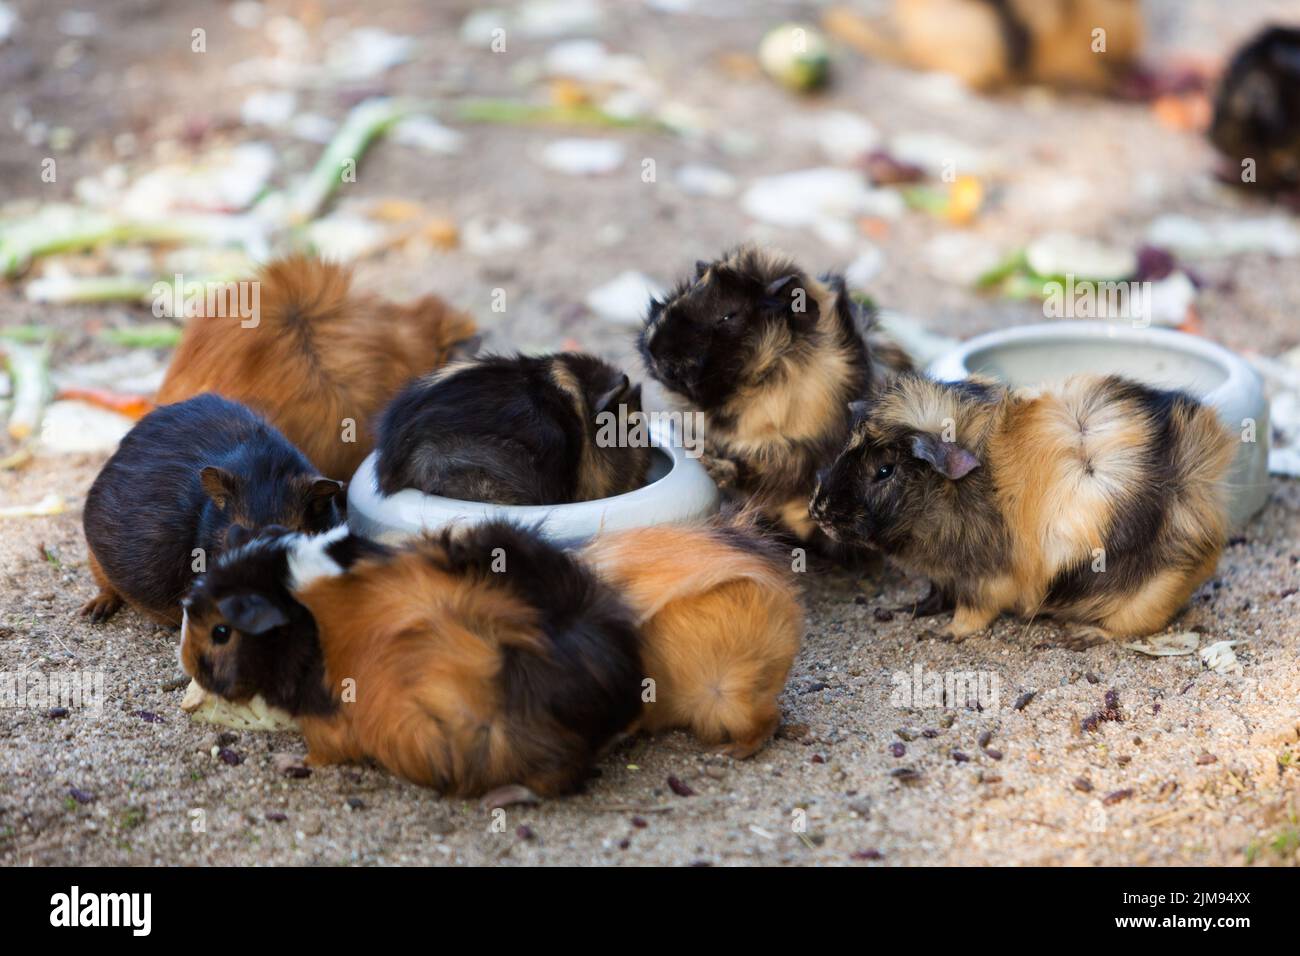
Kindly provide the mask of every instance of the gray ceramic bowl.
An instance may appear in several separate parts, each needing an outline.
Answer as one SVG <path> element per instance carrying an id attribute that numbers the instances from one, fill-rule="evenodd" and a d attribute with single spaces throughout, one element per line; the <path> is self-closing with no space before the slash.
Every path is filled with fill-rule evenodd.
<path id="1" fill-rule="evenodd" d="M 1164 329 L 1140 329 L 1103 322 L 1053 322 L 1016 327 L 973 338 L 931 364 L 929 373 L 940 380 L 957 380 L 973 373 L 984 373 L 1015 386 L 1033 386 L 1081 372 L 1114 373 L 1153 385 L 1181 389 L 1197 396 L 1216 409 L 1226 426 L 1235 434 L 1242 435 L 1247 421 L 1254 422 L 1255 442 L 1242 441 L 1228 479 L 1230 520 L 1238 530 L 1263 507 L 1271 491 L 1268 474 L 1269 410 L 1259 377 L 1240 357 L 1205 339 Z"/>
<path id="2" fill-rule="evenodd" d="M 386 496 L 379 493 L 375 476 L 376 453 L 365 458 L 348 487 L 348 522 L 355 532 L 374 539 L 393 542 L 458 523 L 479 523 L 499 517 L 528 525 L 538 524 L 546 537 L 563 546 L 578 545 L 603 530 L 619 530 L 661 524 L 686 524 L 704 521 L 719 510 L 720 495 L 716 486 L 698 460 L 689 456 L 674 438 L 665 420 L 651 420 L 652 463 L 646 484 L 636 490 L 609 498 L 563 505 L 512 506 L 460 500 L 425 494 L 413 489 Z"/>

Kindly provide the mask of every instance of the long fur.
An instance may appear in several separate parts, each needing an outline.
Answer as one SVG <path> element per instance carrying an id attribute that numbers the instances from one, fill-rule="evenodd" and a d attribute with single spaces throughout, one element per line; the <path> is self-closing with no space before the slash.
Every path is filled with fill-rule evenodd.
<path id="1" fill-rule="evenodd" d="M 109 618 L 125 600 L 162 622 L 180 624 L 180 602 L 201 560 L 208 563 L 221 552 L 230 525 L 254 528 L 276 525 L 306 531 L 322 531 L 340 523 L 340 483 L 323 478 L 297 449 L 271 425 L 242 405 L 209 394 L 157 408 L 135 425 L 100 472 L 87 495 L 83 519 L 92 572 L 101 590 L 81 611 L 97 621 Z"/>
<path id="2" fill-rule="evenodd" d="M 733 473 L 732 484 L 798 537 L 808 539 L 815 531 L 806 510 L 818 469 L 828 464 L 847 436 L 851 422 L 848 405 L 897 370 L 912 367 L 905 353 L 879 335 L 871 318 L 851 300 L 841 277 L 814 279 L 786 257 L 752 246 L 742 246 L 712 263 L 698 263 L 695 278 L 682 282 L 662 300 L 653 301 L 638 344 L 649 374 L 661 383 L 680 406 L 704 413 L 706 451 L 716 472 L 721 462 Z"/>
<path id="3" fill-rule="evenodd" d="M 947 635 L 959 639 L 985 627 L 1002 611 L 1049 615 L 1084 627 L 1077 634 L 1090 638 L 1148 634 L 1164 626 L 1215 568 L 1227 529 L 1223 480 L 1235 452 L 1235 441 L 1212 410 L 1183 393 L 1156 389 L 1114 376 L 1079 375 L 1053 387 L 1011 390 L 982 379 L 944 385 L 910 374 L 885 389 L 856 426 L 848 444 L 817 489 L 812 514 L 831 535 L 878 548 L 906 568 L 927 575 L 957 606 Z"/>
<path id="4" fill-rule="evenodd" d="M 258 693 L 297 716 L 313 763 L 349 762 L 371 757 L 398 775 L 448 794 L 473 795 L 516 783 L 544 795 L 568 792 L 584 781 L 601 749 L 638 717 L 642 672 L 633 615 L 608 587 L 573 558 L 526 530 L 501 522 L 414 541 L 394 551 L 363 543 L 353 536 L 322 544 L 291 534 L 254 540 L 231 553 L 197 583 L 188 601 L 188 625 L 181 656 L 186 669 L 214 693 L 237 697 Z M 291 590 L 293 557 L 305 547 L 339 567 L 338 575 L 313 577 L 302 589 Z M 222 607 L 247 613 L 252 632 L 223 616 Z M 218 624 L 233 625 L 234 634 L 218 645 L 212 638 Z M 259 632 L 266 621 L 283 622 Z"/>
<path id="5" fill-rule="evenodd" d="M 256 327 L 242 328 L 240 316 L 191 318 L 157 397 L 160 404 L 176 402 L 210 390 L 259 410 L 329 477 L 347 481 L 373 447 L 372 420 L 407 380 L 442 366 L 460 345 L 470 345 L 476 328 L 471 318 L 431 295 L 402 306 L 352 291 L 350 269 L 311 257 L 291 256 L 269 263 L 258 276 L 260 308 Z"/>
<path id="6" fill-rule="evenodd" d="M 1102 91 L 1110 87 L 1118 74 L 1133 65 L 1142 47 L 1144 28 L 1139 0 L 895 0 L 887 17 L 856 31 L 858 42 L 881 58 L 902 62 L 915 68 L 951 73 L 975 88 L 993 88 L 1015 83 L 1042 83 L 1068 88 Z M 1093 52 L 1093 30 L 1100 28 L 1106 32 L 1105 52 Z"/>
<path id="7" fill-rule="evenodd" d="M 803 612 L 789 573 L 757 534 L 740 527 L 715 524 L 706 528 L 661 526 L 598 535 L 582 555 L 635 609 L 640 630 L 641 654 L 647 676 L 655 681 L 654 700 L 644 703 L 638 727 L 649 732 L 686 727 L 707 744 L 725 745 L 731 755 L 743 758 L 756 752 L 771 736 L 781 717 L 778 700 L 801 641 Z"/>
<path id="8" fill-rule="evenodd" d="M 1217 91 L 1210 139 L 1230 161 L 1228 180 L 1242 185 L 1243 160 L 1254 160 L 1255 178 L 1248 186 L 1275 190 L 1300 189 L 1300 28 L 1273 26 L 1256 35 L 1233 56 Z"/>
<path id="9" fill-rule="evenodd" d="M 627 418 L 641 414 L 639 385 L 633 387 L 624 373 L 595 357 L 577 352 L 541 356 L 485 356 L 460 363 L 410 383 L 384 411 L 379 426 L 378 482 L 385 495 L 408 488 L 452 498 L 508 504 L 557 504 L 607 497 L 633 490 L 643 483 L 649 463 L 649 445 L 602 444 L 602 414 L 617 416 L 621 405 Z"/>

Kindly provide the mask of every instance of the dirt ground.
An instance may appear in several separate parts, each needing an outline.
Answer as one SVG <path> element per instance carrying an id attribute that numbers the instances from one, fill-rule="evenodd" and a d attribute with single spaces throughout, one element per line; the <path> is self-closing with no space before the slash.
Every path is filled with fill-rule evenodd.
<path id="1" fill-rule="evenodd" d="M 7 864 L 418 864 L 1295 865 L 1300 857 L 1300 596 L 1300 483 L 1275 477 L 1270 504 L 1226 550 L 1219 569 L 1174 628 L 1241 642 L 1242 676 L 1204 672 L 1195 656 L 1147 658 L 1113 645 L 1077 652 L 1051 648 L 1052 625 L 1007 620 L 957 646 L 925 638 L 929 626 L 883 610 L 920 595 L 924 583 L 888 569 L 861 575 L 816 566 L 807 573 L 808 632 L 783 699 L 784 723 L 776 740 L 749 762 L 715 756 L 684 734 L 620 743 L 582 795 L 507 810 L 503 826 L 474 802 L 447 800 L 370 767 L 327 767 L 299 780 L 277 772 L 276 757 L 301 749 L 294 735 L 240 733 L 229 739 L 181 714 L 175 634 L 129 611 L 96 628 L 75 615 L 93 591 L 81 531 L 81 502 L 105 455 L 41 455 L 25 468 L 0 471 L 0 507 L 62 493 L 70 507 L 56 517 L 0 518 L 0 672 L 102 671 L 108 699 L 102 713 L 0 708 L 0 860 Z M 462 249 L 401 248 L 359 263 L 357 281 L 397 299 L 434 291 L 476 313 L 494 347 L 582 347 L 630 360 L 630 327 L 598 317 L 584 303 L 588 291 L 631 269 L 663 282 L 744 237 L 775 241 L 812 268 L 843 268 L 856 253 L 806 230 L 757 225 L 732 197 L 688 196 L 669 173 L 688 161 L 725 168 L 743 187 L 755 177 L 828 164 L 815 143 L 789 132 L 792 119 L 832 108 L 866 116 L 883 135 L 938 131 L 992 157 L 990 205 L 965 231 L 912 210 L 870 237 L 885 263 L 866 288 L 878 302 L 956 337 L 1043 318 L 1038 304 L 986 296 L 936 275 L 928 252 L 943 234 L 1005 250 L 1058 228 L 1132 247 L 1161 213 L 1258 215 L 1270 212 L 1212 183 L 1213 152 L 1199 135 L 1157 123 L 1149 106 L 1027 91 L 987 98 L 840 50 L 831 87 L 808 101 L 743 68 L 767 28 L 788 19 L 818 19 L 816 3 L 651 4 L 607 1 L 595 34 L 613 50 L 640 56 L 669 98 L 695 110 L 712 132 L 694 138 L 638 129 L 581 133 L 626 143 L 628 160 L 610 176 L 568 177 L 536 161 L 539 145 L 568 134 L 547 128 L 463 126 L 467 144 L 456 156 L 430 156 L 381 140 L 365 158 L 344 199 L 402 197 L 459 223 L 490 215 L 527 224 L 535 234 L 526 248 L 485 258 Z M 22 27 L 0 50 L 0 199 L 70 200 L 74 183 L 113 160 L 117 136 L 134 133 L 138 162 L 188 149 L 187 129 L 239 141 L 239 103 L 255 88 L 244 62 L 267 47 L 263 29 L 236 25 L 229 5 L 138 0 L 93 6 L 99 29 L 80 40 L 66 35 L 63 4 L 15 0 Z M 353 88 L 304 91 L 302 106 L 338 119 L 364 93 L 508 95 L 557 38 L 512 37 L 506 55 L 473 48 L 458 36 L 471 3 L 271 3 L 265 16 L 294 15 L 314 35 L 336 18 L 420 38 L 412 60 Z M 1197 302 L 1204 335 L 1235 349 L 1274 356 L 1299 344 L 1300 273 L 1293 260 L 1241 255 L 1192 263 L 1205 286 Z M 1291 3 L 1148 2 L 1151 59 L 1219 58 Z M 145 307 L 32 305 L 17 283 L 0 284 L 0 326 L 41 323 L 59 330 L 55 366 L 121 355 L 99 333 L 152 319 Z M 919 668 L 922 676 L 975 674 L 996 682 L 997 700 L 980 712 L 898 700 L 897 687 Z M 44 123 L 77 131 L 52 185 L 38 175 L 49 148 L 10 131 L 12 115 L 24 110 Z M 291 172 L 308 168 L 320 147 L 265 129 Z M 1120 719 L 1082 728 L 1114 690 Z M 189 52 L 194 27 L 207 29 L 207 53 Z M 642 181 L 640 158 L 656 159 L 657 181 Z M 745 148 L 720 148 L 724 133 L 744 134 Z M 509 293 L 505 314 L 490 309 L 495 288 Z"/>

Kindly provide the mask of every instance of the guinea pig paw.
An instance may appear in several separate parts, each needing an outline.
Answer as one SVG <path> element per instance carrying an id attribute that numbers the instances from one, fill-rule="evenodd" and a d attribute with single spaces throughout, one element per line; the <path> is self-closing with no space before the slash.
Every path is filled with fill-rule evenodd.
<path id="1" fill-rule="evenodd" d="M 736 484 L 739 472 L 738 466 L 731 460 L 706 456 L 702 460 L 705 470 L 720 489 L 730 488 Z"/>
<path id="2" fill-rule="evenodd" d="M 1069 625 L 1055 646 L 1079 652 L 1104 643 L 1110 639 L 1110 635 L 1101 628 L 1089 625 Z"/>
<path id="3" fill-rule="evenodd" d="M 537 805 L 541 803 L 540 797 L 527 787 L 519 784 L 512 784 L 496 788 L 483 795 L 480 801 L 480 808 L 487 810 L 499 809 L 514 805 Z"/>
<path id="4" fill-rule="evenodd" d="M 108 620 L 123 606 L 123 599 L 113 591 L 101 590 L 97 595 L 82 605 L 79 611 L 80 617 L 88 617 L 92 623 L 98 624 Z"/>

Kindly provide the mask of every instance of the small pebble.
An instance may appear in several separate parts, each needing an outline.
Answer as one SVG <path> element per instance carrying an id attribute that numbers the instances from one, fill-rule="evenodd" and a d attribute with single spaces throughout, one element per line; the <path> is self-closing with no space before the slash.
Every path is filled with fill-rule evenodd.
<path id="1" fill-rule="evenodd" d="M 894 758 L 900 758 L 904 756 L 906 752 L 906 748 L 904 744 L 900 742 L 894 742 L 890 744 L 889 751 Z"/>
<path id="2" fill-rule="evenodd" d="M 882 623 L 887 623 L 894 620 L 894 612 L 882 607 L 878 607 L 874 609 L 873 614 L 875 621 Z"/>
<path id="3" fill-rule="evenodd" d="M 288 818 L 287 815 L 282 812 L 276 811 L 268 812 L 265 816 L 267 821 L 274 822 L 286 822 Z"/>
<path id="4" fill-rule="evenodd" d="M 1209 765 L 1217 762 L 1217 757 L 1214 755 L 1204 751 L 1196 757 L 1196 765 Z"/>
<path id="5" fill-rule="evenodd" d="M 956 750 L 952 750 L 950 753 L 951 758 L 956 762 L 960 763 L 969 762 L 970 758 L 968 755 L 963 752 Z"/>
<path id="6" fill-rule="evenodd" d="M 986 748 L 991 741 L 993 735 L 991 731 L 983 731 L 978 738 L 978 746 L 982 749 Z"/>
<path id="7" fill-rule="evenodd" d="M 1093 791 L 1093 785 L 1087 778 L 1079 777 L 1072 782 L 1075 789 L 1085 793 L 1089 793 Z"/>
<path id="8" fill-rule="evenodd" d="M 52 719 L 62 719 L 67 717 L 69 713 L 68 709 L 63 707 L 55 707 L 50 709 L 46 713 L 46 717 Z"/>
<path id="9" fill-rule="evenodd" d="M 351 811 L 361 811 L 367 808 L 364 801 L 358 797 L 349 797 L 346 802 L 346 804 Z"/>
<path id="10" fill-rule="evenodd" d="M 237 752 L 227 747 L 223 747 L 218 750 L 217 757 L 224 763 L 230 766 L 237 766 L 243 762 L 243 757 Z"/>
<path id="11" fill-rule="evenodd" d="M 516 828 L 516 834 L 519 839 L 527 841 L 534 839 L 536 835 L 532 828 L 527 825 L 521 825 Z"/>
<path id="12" fill-rule="evenodd" d="M 890 776 L 895 778 L 903 782 L 910 782 L 918 780 L 921 775 L 918 771 L 913 768 L 907 767 L 901 767 L 895 769 L 890 772 Z"/>
<path id="13" fill-rule="evenodd" d="M 1036 695 L 1036 691 L 1029 691 L 1020 695 L 1013 704 L 1014 711 L 1021 711 L 1033 700 Z"/>
<path id="14" fill-rule="evenodd" d="M 83 805 L 90 803 L 95 799 L 94 795 L 78 788 L 74 787 L 68 789 L 69 796 L 77 803 Z"/>
<path id="15" fill-rule="evenodd" d="M 1003 753 L 999 750 L 991 748 L 984 748 L 984 753 L 990 758 L 996 761 L 999 761 L 1003 759 Z"/>
<path id="16" fill-rule="evenodd" d="M 883 854 L 878 849 L 872 848 L 855 851 L 850 854 L 850 858 L 854 860 L 878 860 L 883 858 Z"/>
<path id="17" fill-rule="evenodd" d="M 939 737 L 939 731 L 932 728 L 928 728 L 922 731 L 922 736 L 929 739 L 933 739 Z"/>
<path id="18" fill-rule="evenodd" d="M 916 740 L 916 732 L 909 728 L 900 728 L 895 730 L 896 735 L 904 741 L 909 742 Z"/>
<path id="19" fill-rule="evenodd" d="M 1107 794 L 1103 799 L 1103 804 L 1108 805 L 1113 805 L 1127 799 L 1133 795 L 1134 791 L 1130 787 L 1125 789 L 1117 790 Z"/>

